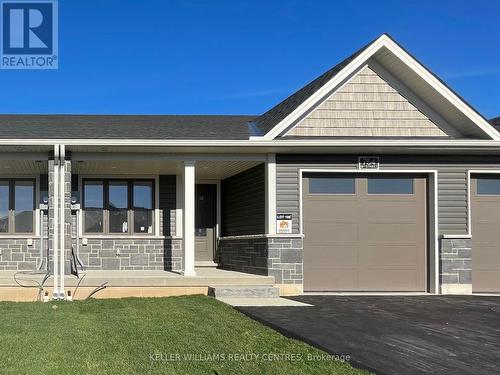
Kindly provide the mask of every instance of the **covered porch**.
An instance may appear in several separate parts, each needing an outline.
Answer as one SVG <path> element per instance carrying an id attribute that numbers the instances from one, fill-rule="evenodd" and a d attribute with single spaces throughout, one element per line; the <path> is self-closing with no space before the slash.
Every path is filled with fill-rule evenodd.
<path id="1" fill-rule="evenodd" d="M 226 238 L 263 237 L 274 234 L 274 221 L 269 219 L 275 214 L 272 195 L 276 193 L 273 181 L 274 155 L 260 154 L 198 154 L 192 155 L 157 152 L 144 152 L 144 148 L 133 150 L 85 150 L 79 147 L 71 155 L 71 200 L 78 203 L 72 211 L 72 246 L 81 261 L 81 269 L 92 271 L 172 271 L 187 277 L 197 276 L 199 271 L 209 267 L 246 272 L 244 268 L 239 269 L 222 254 L 220 245 Z M 261 265 L 262 272 L 248 271 L 264 275 L 267 264 L 264 260 Z"/>

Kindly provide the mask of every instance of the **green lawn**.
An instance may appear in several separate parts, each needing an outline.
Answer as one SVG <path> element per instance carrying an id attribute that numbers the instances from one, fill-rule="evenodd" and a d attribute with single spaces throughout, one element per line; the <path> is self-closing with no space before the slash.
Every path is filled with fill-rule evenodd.
<path id="1" fill-rule="evenodd" d="M 90 300 L 82 302 L 28 303 L 0 302 L 0 374 L 7 374 L 175 374 L 353 374 L 362 373 L 345 362 L 326 359 L 311 359 L 310 355 L 325 355 L 325 353 L 303 343 L 289 339 L 247 317 L 212 298 L 200 296 L 162 298 L 136 298 L 100 300 Z"/>

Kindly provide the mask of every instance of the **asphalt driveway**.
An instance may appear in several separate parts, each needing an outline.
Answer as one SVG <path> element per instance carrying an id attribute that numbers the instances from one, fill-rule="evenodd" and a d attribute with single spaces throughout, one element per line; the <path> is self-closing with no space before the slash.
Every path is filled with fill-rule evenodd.
<path id="1" fill-rule="evenodd" d="M 329 296 L 300 296 L 293 299 L 314 305 L 310 307 L 238 307 L 240 311 L 288 336 L 302 340 L 333 354 L 350 356 L 352 365 L 371 370 L 380 374 L 485 374 L 500 373 L 500 297 L 474 296 Z"/>

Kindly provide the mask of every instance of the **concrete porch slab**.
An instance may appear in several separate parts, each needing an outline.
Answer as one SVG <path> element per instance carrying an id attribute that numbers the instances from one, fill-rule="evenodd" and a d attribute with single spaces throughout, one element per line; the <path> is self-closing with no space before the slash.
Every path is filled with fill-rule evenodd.
<path id="1" fill-rule="evenodd" d="M 65 287 L 75 287 L 82 277 L 81 286 L 98 286 L 106 282 L 109 287 L 197 287 L 220 286 L 245 286 L 249 285 L 256 286 L 273 286 L 275 282 L 273 276 L 263 276 L 211 268 L 202 267 L 196 269 L 196 276 L 184 276 L 176 272 L 152 270 L 148 271 L 138 270 L 90 270 L 79 273 L 80 279 L 72 275 L 66 275 L 65 280 Z M 0 271 L 0 287 L 5 287 L 18 286 L 14 279 L 15 271 Z M 17 278 L 26 284 L 35 287 L 37 282 L 42 280 L 43 274 L 30 275 L 24 274 L 18 274 Z M 53 279 L 49 278 L 45 284 L 46 287 L 53 285 Z"/>

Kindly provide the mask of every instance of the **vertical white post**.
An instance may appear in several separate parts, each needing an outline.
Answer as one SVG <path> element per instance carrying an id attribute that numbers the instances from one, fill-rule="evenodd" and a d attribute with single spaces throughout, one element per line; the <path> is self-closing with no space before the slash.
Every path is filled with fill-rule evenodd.
<path id="1" fill-rule="evenodd" d="M 52 203 L 51 211 L 53 212 L 52 219 L 52 241 L 53 255 L 52 253 L 53 261 L 53 298 L 58 300 L 59 296 L 59 268 L 58 245 L 59 238 L 58 235 L 58 216 L 59 212 L 58 208 L 59 198 L 59 177 L 58 175 L 60 159 L 59 156 L 59 145 L 54 145 L 54 165 L 52 183 L 52 201 L 49 203 Z"/>
<path id="2" fill-rule="evenodd" d="M 59 216 L 59 224 L 60 222 L 59 233 L 60 238 L 59 242 L 60 262 L 60 286 L 59 297 L 64 300 L 65 296 L 65 220 L 66 196 L 65 175 L 66 171 L 65 150 L 65 146 L 60 144 L 60 178 L 59 195 L 60 203 L 59 207 L 60 211 Z"/>
<path id="3" fill-rule="evenodd" d="M 183 274 L 186 276 L 196 276 L 194 265 L 195 263 L 195 161 L 184 161 L 184 190 L 184 201 L 183 224 L 183 248 L 184 252 L 183 257 Z"/>
<path id="4" fill-rule="evenodd" d="M 266 198 L 265 202 L 266 212 L 266 233 L 271 235 L 276 234 L 276 167 L 276 154 L 268 154 L 266 160 L 265 170 Z"/>

